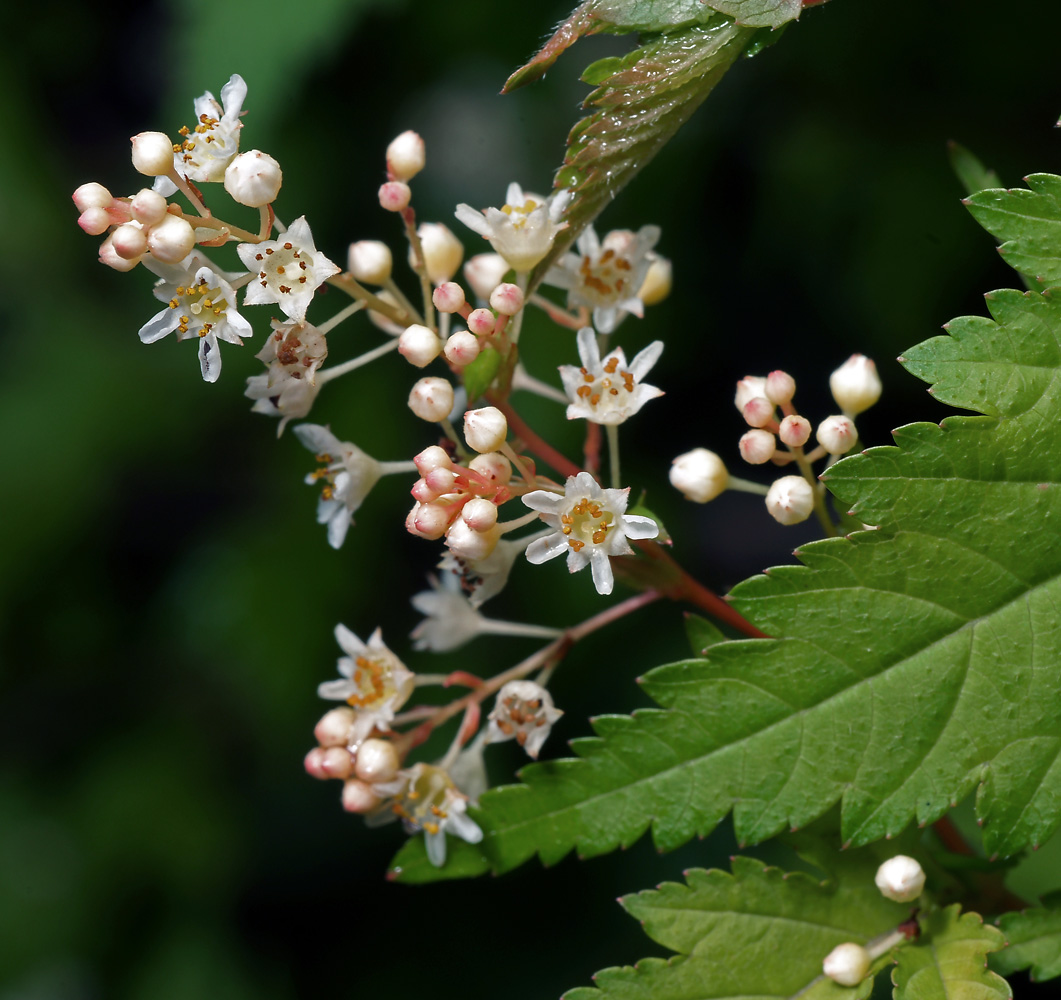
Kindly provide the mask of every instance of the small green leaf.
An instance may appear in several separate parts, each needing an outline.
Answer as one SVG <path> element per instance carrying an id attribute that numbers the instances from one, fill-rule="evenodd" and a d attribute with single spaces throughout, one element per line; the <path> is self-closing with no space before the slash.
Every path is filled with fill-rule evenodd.
<path id="1" fill-rule="evenodd" d="M 468 398 L 469 404 L 479 398 L 487 391 L 498 372 L 501 360 L 499 352 L 494 348 L 489 346 L 482 349 L 476 358 L 463 369 L 463 378 Z"/>
<path id="2" fill-rule="evenodd" d="M 936 910 L 920 918 L 922 938 L 900 949 L 897 954 L 897 965 L 893 975 L 895 1000 L 1007 1000 L 1012 997 L 1012 991 L 1004 979 L 986 968 L 986 954 L 999 950 L 1006 943 L 1003 934 L 995 928 L 984 924 L 977 913 L 960 914 L 960 907 L 956 904 L 943 910 Z"/>
<path id="3" fill-rule="evenodd" d="M 971 195 L 986 189 L 1002 187 L 999 176 L 996 172 L 985 167 L 979 159 L 969 150 L 957 142 L 951 141 L 948 145 L 948 153 L 951 166 L 967 194 Z"/>
<path id="4" fill-rule="evenodd" d="M 424 837 L 416 835 L 408 839 L 392 860 L 387 876 L 388 880 L 406 884 L 421 884 L 454 879 L 473 877 L 489 872 L 489 864 L 477 847 L 453 836 L 447 836 L 447 855 L 445 865 L 436 868 L 427 857 Z"/>
<path id="5" fill-rule="evenodd" d="M 708 648 L 717 643 L 725 640 L 725 635 L 712 623 L 701 616 L 690 613 L 685 613 L 685 628 L 687 637 L 694 656 L 703 656 Z"/>
<path id="6" fill-rule="evenodd" d="M 799 17 L 802 9 L 802 0 L 707 0 L 710 7 L 734 19 L 738 24 L 753 27 L 763 27 L 776 28 Z"/>
<path id="7" fill-rule="evenodd" d="M 991 967 L 1004 976 L 1030 967 L 1033 980 L 1045 980 L 1061 976 L 1061 893 L 1053 893 L 1043 898 L 1043 907 L 1004 915 L 998 923 L 1008 943 L 1007 947 L 991 955 Z"/>

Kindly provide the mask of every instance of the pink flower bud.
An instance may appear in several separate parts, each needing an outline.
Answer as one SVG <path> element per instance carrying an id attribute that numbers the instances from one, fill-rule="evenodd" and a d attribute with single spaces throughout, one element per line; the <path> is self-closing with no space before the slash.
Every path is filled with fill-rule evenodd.
<path id="1" fill-rule="evenodd" d="M 457 331 L 447 339 L 443 351 L 446 358 L 450 363 L 458 367 L 463 367 L 467 365 L 477 357 L 480 351 L 480 342 L 474 335 L 467 331 Z"/>
<path id="2" fill-rule="evenodd" d="M 497 526 L 482 532 L 476 531 L 465 522 L 462 517 L 458 517 L 446 532 L 446 544 L 452 553 L 459 558 L 472 562 L 486 558 L 493 552 L 500 537 L 500 530 Z"/>
<path id="3" fill-rule="evenodd" d="M 734 402 L 738 411 L 742 413 L 747 402 L 756 397 L 765 397 L 765 378 L 756 376 L 746 376 L 737 382 Z"/>
<path id="4" fill-rule="evenodd" d="M 434 469 L 439 468 L 452 468 L 453 464 L 447 452 L 438 445 L 433 445 L 426 448 L 414 457 L 413 461 L 421 475 L 426 475 Z M 421 382 L 430 381 L 424 378 Z"/>
<path id="5" fill-rule="evenodd" d="M 351 244 L 348 249 L 348 270 L 357 281 L 375 285 L 384 284 L 391 276 L 393 264 L 392 254 L 388 246 L 381 241 L 363 240 Z"/>
<path id="6" fill-rule="evenodd" d="M 882 390 L 882 385 L 873 361 L 861 354 L 854 354 L 830 376 L 830 388 L 835 400 L 845 415 L 853 417 L 874 405 L 879 400 Z"/>
<path id="7" fill-rule="evenodd" d="M 446 493 L 453 492 L 457 478 L 457 473 L 451 469 L 442 467 L 431 470 L 422 478 L 429 490 L 433 491 L 436 497 Z"/>
<path id="8" fill-rule="evenodd" d="M 464 506 L 461 516 L 467 525 L 474 531 L 482 533 L 494 527 L 498 519 L 498 510 L 496 505 L 489 500 L 480 497 L 476 497 L 468 501 Z"/>
<path id="9" fill-rule="evenodd" d="M 405 329 L 399 338 L 398 351 L 414 366 L 421 368 L 429 364 L 438 356 L 442 349 L 442 342 L 434 331 L 424 325 L 414 324 Z"/>
<path id="10" fill-rule="evenodd" d="M 99 251 L 99 262 L 115 270 L 124 272 L 133 269 L 139 262 L 140 258 L 128 260 L 118 255 L 112 243 L 112 239 L 109 236 L 101 245 Z"/>
<path id="11" fill-rule="evenodd" d="M 395 747 L 389 740 L 373 738 L 365 740 L 358 749 L 354 772 L 359 779 L 368 783 L 389 782 L 396 776 L 400 763 Z"/>
<path id="12" fill-rule="evenodd" d="M 739 442 L 739 448 L 742 458 L 750 464 L 757 465 L 766 463 L 773 457 L 776 451 L 776 440 L 773 434 L 767 431 L 759 429 L 754 429 L 744 433 Z"/>
<path id="13" fill-rule="evenodd" d="M 494 332 L 496 320 L 494 313 L 490 310 L 485 308 L 479 308 L 472 311 L 469 315 L 467 320 L 469 329 L 471 332 L 480 336 L 487 336 Z"/>
<path id="14" fill-rule="evenodd" d="M 768 511 L 775 520 L 784 525 L 800 523 L 809 517 L 814 508 L 814 492 L 812 486 L 802 476 L 790 475 L 776 480 L 770 487 L 765 501 Z"/>
<path id="15" fill-rule="evenodd" d="M 476 254 L 465 263 L 463 271 L 464 275 L 475 294 L 480 299 L 487 300 L 492 292 L 501 282 L 506 274 L 511 268 L 507 261 L 498 254 L 494 253 Z"/>
<path id="16" fill-rule="evenodd" d="M 845 453 L 853 447 L 857 439 L 857 434 L 853 421 L 846 416 L 835 415 L 826 418 L 818 427 L 816 436 L 818 441 L 829 454 L 840 455 Z"/>
<path id="17" fill-rule="evenodd" d="M 433 304 L 439 312 L 451 314 L 459 311 L 465 304 L 465 297 L 464 292 L 460 285 L 451 281 L 447 281 L 435 288 L 432 297 Z"/>
<path id="18" fill-rule="evenodd" d="M 511 480 L 513 472 L 511 462 L 503 455 L 498 452 L 487 452 L 476 456 L 468 463 L 468 467 L 490 482 L 500 486 L 506 485 Z"/>
<path id="19" fill-rule="evenodd" d="M 304 759 L 304 768 L 309 775 L 321 780 L 326 780 L 329 776 L 323 766 L 324 756 L 326 752 L 325 747 L 315 747 L 307 753 Z"/>
<path id="20" fill-rule="evenodd" d="M 130 211 L 132 218 L 139 222 L 145 227 L 149 227 L 159 224 L 167 213 L 168 204 L 164 197 L 151 189 L 142 189 L 130 200 Z"/>
<path id="21" fill-rule="evenodd" d="M 354 755 L 344 747 L 330 747 L 321 749 L 320 768 L 326 778 L 346 779 L 354 770 Z"/>
<path id="22" fill-rule="evenodd" d="M 406 521 L 406 528 L 411 533 L 430 540 L 440 539 L 445 533 L 453 517 L 458 513 L 458 509 L 450 505 L 443 505 L 432 503 L 422 503 L 418 501 L 408 515 Z"/>
<path id="23" fill-rule="evenodd" d="M 138 260 L 148 249 L 147 237 L 144 230 L 139 224 L 130 222 L 117 227 L 112 234 L 111 241 L 115 251 L 119 256 L 127 260 Z"/>
<path id="24" fill-rule="evenodd" d="M 498 451 L 507 439 L 507 421 L 503 413 L 495 407 L 489 406 L 478 409 L 466 411 L 464 415 L 464 436 L 469 447 L 480 453 Z"/>
<path id="25" fill-rule="evenodd" d="M 413 386 L 408 399 L 408 406 L 417 417 L 429 422 L 436 422 L 445 419 L 452 410 L 454 403 L 454 389 L 450 382 L 445 379 L 436 377 L 428 377 L 418 380 Z"/>
<path id="26" fill-rule="evenodd" d="M 132 164 L 137 171 L 148 176 L 166 176 L 172 171 L 174 163 L 174 153 L 172 140 L 165 134 L 160 132 L 145 131 L 132 137 Z"/>
<path id="27" fill-rule="evenodd" d="M 408 185 L 400 181 L 391 181 L 383 184 L 378 190 L 379 203 L 384 210 L 394 212 L 402 211 L 408 206 L 411 200 L 411 190 Z"/>
<path id="28" fill-rule="evenodd" d="M 779 430 L 779 436 L 782 442 L 790 447 L 802 447 L 810 438 L 812 428 L 810 422 L 802 416 L 796 415 L 789 415 L 782 419 Z"/>
<path id="29" fill-rule="evenodd" d="M 104 207 L 89 207 L 81 213 L 78 219 L 78 224 L 88 235 L 101 235 L 109 229 L 112 223 L 110 216 Z"/>
<path id="30" fill-rule="evenodd" d="M 238 203 L 246 206 L 258 208 L 271 204 L 277 197 L 282 184 L 282 171 L 280 165 L 273 157 L 258 150 L 250 150 L 236 155 L 225 169 L 224 186 L 229 195 Z"/>
<path id="31" fill-rule="evenodd" d="M 425 144 L 420 135 L 413 131 L 404 131 L 387 146 L 386 159 L 388 170 L 398 181 L 408 181 L 424 168 L 426 160 Z"/>
<path id="32" fill-rule="evenodd" d="M 150 228 L 147 232 L 148 249 L 152 256 L 165 263 L 179 263 L 190 253 L 195 246 L 194 232 L 190 224 L 182 218 L 168 213 L 160 223 Z"/>
<path id="33" fill-rule="evenodd" d="M 524 295 L 517 285 L 507 283 L 501 283 L 491 292 L 489 300 L 491 307 L 498 313 L 502 315 L 515 315 L 524 305 Z"/>
<path id="34" fill-rule="evenodd" d="M 775 417 L 774 405 L 761 395 L 749 399 L 745 404 L 742 411 L 745 420 L 751 427 L 762 427 L 771 422 Z"/>
<path id="35" fill-rule="evenodd" d="M 705 503 L 713 499 L 727 488 L 729 477 L 725 465 L 717 455 L 707 449 L 697 448 L 674 459 L 669 474 L 670 483 L 688 499 L 698 503 Z"/>
<path id="36" fill-rule="evenodd" d="M 357 716 L 352 708 L 342 706 L 329 711 L 319 720 L 314 730 L 314 736 L 322 747 L 344 746 L 348 744 Z"/>
<path id="37" fill-rule="evenodd" d="M 71 197 L 79 211 L 84 212 L 92 208 L 99 208 L 106 209 L 114 199 L 108 189 L 96 182 L 89 182 L 78 187 Z"/>
<path id="38" fill-rule="evenodd" d="M 789 403 L 793 397 L 797 386 L 790 374 L 780 370 L 775 370 L 767 376 L 764 390 L 764 394 L 769 401 L 779 406 Z"/>
<path id="39" fill-rule="evenodd" d="M 369 812 L 379 804 L 381 799 L 370 785 L 357 779 L 350 779 L 344 783 L 341 800 L 344 810 L 358 814 L 363 814 Z"/>

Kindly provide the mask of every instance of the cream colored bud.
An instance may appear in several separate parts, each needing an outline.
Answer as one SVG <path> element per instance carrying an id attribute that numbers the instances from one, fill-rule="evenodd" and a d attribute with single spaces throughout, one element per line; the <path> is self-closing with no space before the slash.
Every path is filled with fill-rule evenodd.
<path id="1" fill-rule="evenodd" d="M 807 419 L 798 415 L 788 415 L 781 422 L 778 435 L 783 443 L 789 447 L 802 447 L 811 438 L 812 426 Z"/>
<path id="2" fill-rule="evenodd" d="M 799 523 L 807 519 L 814 508 L 814 489 L 802 476 L 790 475 L 778 479 L 770 487 L 765 500 L 766 506 L 771 516 L 781 524 L 788 525 Z"/>
<path id="3" fill-rule="evenodd" d="M 903 855 L 897 855 L 886 861 L 879 868 L 875 877 L 876 886 L 886 898 L 902 903 L 913 901 L 920 896 L 925 886 L 926 876 L 921 866 L 916 859 Z"/>
<path id="4" fill-rule="evenodd" d="M 115 251 L 122 258 L 128 260 L 138 260 L 148 249 L 147 235 L 144 230 L 139 224 L 130 222 L 117 227 L 112 234 L 111 241 Z"/>
<path id="5" fill-rule="evenodd" d="M 273 157 L 258 150 L 250 150 L 236 155 L 225 169 L 224 186 L 229 195 L 238 203 L 246 206 L 259 208 L 271 204 L 277 197 L 282 184 L 282 171 L 280 165 Z"/>
<path id="6" fill-rule="evenodd" d="M 479 299 L 488 300 L 492 291 L 498 286 L 511 268 L 507 261 L 497 253 L 485 253 L 473 256 L 465 263 L 463 271 L 465 278 L 475 294 Z"/>
<path id="7" fill-rule="evenodd" d="M 724 464 L 717 454 L 704 448 L 697 448 L 674 459 L 669 474 L 670 483 L 688 499 L 698 503 L 705 503 L 713 499 L 725 490 L 728 484 L 729 476 Z"/>
<path id="8" fill-rule="evenodd" d="M 326 778 L 345 779 L 350 776 L 354 768 L 354 758 L 350 751 L 344 747 L 333 746 L 328 748 L 318 748 L 322 750 L 319 760 L 320 769 Z"/>
<path id="9" fill-rule="evenodd" d="M 646 305 L 655 305 L 665 300 L 669 295 L 672 289 L 672 264 L 670 260 L 659 256 L 653 256 L 640 289 L 637 296 Z"/>
<path id="10" fill-rule="evenodd" d="M 468 464 L 468 468 L 482 476 L 489 482 L 504 486 L 511 480 L 513 471 L 511 462 L 503 455 L 498 452 L 487 452 L 476 456 Z"/>
<path id="11" fill-rule="evenodd" d="M 439 468 L 451 469 L 453 465 L 451 458 L 444 449 L 437 445 L 431 445 L 424 449 L 414 457 L 413 461 L 421 475 L 425 476 L 432 471 Z M 420 382 L 446 381 L 441 379 L 424 379 Z"/>
<path id="12" fill-rule="evenodd" d="M 139 191 L 130 201 L 130 211 L 133 219 L 148 227 L 160 224 L 167 212 L 168 204 L 166 199 L 161 194 L 146 188 Z"/>
<path id="13" fill-rule="evenodd" d="M 393 261 L 391 251 L 384 242 L 372 240 L 364 240 L 350 244 L 348 251 L 348 270 L 357 281 L 369 284 L 378 285 L 384 284 L 392 274 Z"/>
<path id="14" fill-rule="evenodd" d="M 776 454 L 776 440 L 774 435 L 768 431 L 758 429 L 754 429 L 744 433 L 739 442 L 739 448 L 742 458 L 750 464 L 757 465 L 766 463 Z"/>
<path id="15" fill-rule="evenodd" d="M 476 497 L 467 502 L 463 507 L 461 515 L 466 524 L 474 531 L 482 533 L 494 527 L 498 519 L 498 510 L 496 505 L 488 499 Z"/>
<path id="16" fill-rule="evenodd" d="M 387 740 L 372 738 L 364 741 L 357 750 L 354 771 L 357 777 L 363 781 L 371 783 L 392 781 L 401 765 L 393 743 Z"/>
<path id="17" fill-rule="evenodd" d="M 400 134 L 387 146 L 386 157 L 387 167 L 394 178 L 400 181 L 408 181 L 424 168 L 426 160 L 425 143 L 418 133 L 410 130 Z"/>
<path id="18" fill-rule="evenodd" d="M 406 528 L 411 533 L 430 540 L 440 539 L 446 532 L 452 516 L 452 507 L 448 505 L 442 505 L 417 501 L 407 517 L 406 522 Z"/>
<path id="19" fill-rule="evenodd" d="M 490 306 L 499 314 L 509 316 L 514 315 L 523 307 L 524 301 L 523 293 L 516 284 L 506 283 L 501 283 L 491 293 L 489 299 Z"/>
<path id="20" fill-rule="evenodd" d="M 873 361 L 861 354 L 854 354 L 839 368 L 830 375 L 830 388 L 835 400 L 845 415 L 855 416 L 874 405 L 880 398 L 882 391 L 882 384 Z"/>
<path id="21" fill-rule="evenodd" d="M 500 529 L 496 526 L 481 532 L 474 529 L 459 516 L 450 526 L 446 532 L 446 544 L 456 557 L 472 562 L 487 558 L 493 552 L 500 537 Z"/>
<path id="22" fill-rule="evenodd" d="M 97 207 L 89 207 L 78 217 L 78 224 L 88 235 L 103 235 L 110 227 L 113 221 L 105 208 Z"/>
<path id="23" fill-rule="evenodd" d="M 113 197 L 107 188 L 96 182 L 89 182 L 78 187 L 71 197 L 79 211 L 84 212 L 91 208 L 100 208 L 105 209 L 111 205 Z"/>
<path id="24" fill-rule="evenodd" d="M 408 406 L 417 417 L 429 422 L 437 422 L 447 418 L 452 409 L 454 402 L 454 390 L 452 384 L 444 378 L 427 377 L 419 380 L 415 383 L 409 395 Z M 448 464 L 448 458 L 441 449 L 436 449 L 442 453 Z M 423 468 L 420 473 L 424 474 Z"/>
<path id="25" fill-rule="evenodd" d="M 743 407 L 742 415 L 750 427 L 762 427 L 771 422 L 775 416 L 775 409 L 773 404 L 763 396 L 756 396 L 749 399 Z"/>
<path id="26" fill-rule="evenodd" d="M 508 433 L 507 421 L 503 413 L 495 407 L 489 406 L 478 409 L 466 411 L 464 415 L 464 436 L 469 447 L 480 453 L 498 451 L 504 444 Z"/>
<path id="27" fill-rule="evenodd" d="M 857 433 L 853 421 L 846 416 L 835 415 L 826 418 L 819 426 L 816 433 L 817 439 L 827 452 L 834 455 L 840 455 L 845 453 L 853 447 L 857 440 Z"/>
<path id="28" fill-rule="evenodd" d="M 447 339 L 443 351 L 446 358 L 450 363 L 458 367 L 463 367 L 471 363 L 478 355 L 480 351 L 480 343 L 474 335 L 467 331 L 457 331 Z"/>
<path id="29" fill-rule="evenodd" d="M 764 394 L 768 400 L 776 405 L 781 406 L 790 402 L 795 394 L 796 384 L 792 376 L 782 370 L 775 370 L 767 376 L 764 388 Z"/>
<path id="30" fill-rule="evenodd" d="M 341 800 L 343 808 L 347 811 L 360 814 L 369 812 L 379 804 L 381 799 L 369 784 L 357 779 L 350 779 L 344 783 Z"/>
<path id="31" fill-rule="evenodd" d="M 435 332 L 428 327 L 418 324 L 413 324 L 406 328 L 399 338 L 398 351 L 412 364 L 417 367 L 422 368 L 431 363 L 442 352 L 442 342 Z"/>
<path id="32" fill-rule="evenodd" d="M 368 309 L 368 318 L 376 327 L 393 336 L 400 336 L 404 328 L 382 313 Z M 383 289 L 376 293 L 376 297 L 396 308 L 400 313 L 405 309 L 399 304 L 395 296 L 389 290 Z"/>
<path id="33" fill-rule="evenodd" d="M 825 975 L 841 986 L 852 987 L 859 985 L 869 973 L 871 962 L 869 954 L 864 947 L 856 943 L 850 942 L 836 946 L 824 959 L 822 968 Z"/>
<path id="34" fill-rule="evenodd" d="M 424 261 L 428 276 L 432 283 L 437 285 L 449 281 L 459 270 L 463 259 L 464 249 L 460 241 L 449 228 L 440 223 L 422 223 L 417 230 L 424 256 Z M 414 266 L 413 252 L 410 247 L 410 265 Z"/>
<path id="35" fill-rule="evenodd" d="M 314 735 L 322 747 L 339 746 L 344 746 L 348 743 L 358 716 L 351 707 L 342 706 L 331 710 L 321 717 L 314 730 Z"/>
<path id="36" fill-rule="evenodd" d="M 99 262 L 115 270 L 123 272 L 131 270 L 138 264 L 141 258 L 128 260 L 118 255 L 113 245 L 112 238 L 108 237 L 101 245 L 99 251 Z"/>
<path id="37" fill-rule="evenodd" d="M 392 181 L 384 183 L 379 189 L 378 196 L 380 205 L 385 211 L 398 212 L 407 208 L 411 200 L 411 190 L 408 185 L 400 181 Z"/>
<path id="38" fill-rule="evenodd" d="M 165 263 L 179 263 L 196 247 L 194 232 L 190 224 L 182 218 L 168 213 L 162 221 L 147 231 L 147 239 L 148 249 L 152 256 Z"/>
<path id="39" fill-rule="evenodd" d="M 165 133 L 146 131 L 131 137 L 133 166 L 139 172 L 148 176 L 166 176 L 173 170 L 174 160 L 174 153 L 172 140 Z"/>
<path id="40" fill-rule="evenodd" d="M 734 402 L 738 411 L 742 413 L 746 404 L 754 397 L 765 397 L 765 387 L 766 381 L 765 377 L 753 376 L 746 376 L 737 382 Z"/>

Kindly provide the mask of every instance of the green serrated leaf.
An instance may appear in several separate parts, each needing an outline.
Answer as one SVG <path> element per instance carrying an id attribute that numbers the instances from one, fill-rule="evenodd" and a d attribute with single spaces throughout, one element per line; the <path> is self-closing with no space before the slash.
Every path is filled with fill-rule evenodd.
<path id="1" fill-rule="evenodd" d="M 495 348 L 487 346 L 481 350 L 477 357 L 464 368 L 462 375 L 469 403 L 473 402 L 484 394 L 490 386 L 497 374 L 501 363 L 501 356 Z"/>
<path id="2" fill-rule="evenodd" d="M 703 656 L 709 647 L 725 640 L 725 635 L 713 623 L 702 617 L 691 613 L 686 613 L 684 621 L 686 634 L 694 656 Z"/>
<path id="3" fill-rule="evenodd" d="M 427 856 L 424 836 L 411 836 L 403 845 L 392 860 L 387 875 L 388 880 L 406 884 L 420 884 L 479 876 L 489 871 L 489 863 L 477 847 L 453 836 L 447 837 L 447 854 L 445 864 L 439 868 L 433 865 Z"/>
<path id="4" fill-rule="evenodd" d="M 1005 937 L 995 928 L 984 924 L 976 913 L 960 914 L 960 907 L 956 904 L 944 910 L 934 911 L 920 918 L 923 940 L 904 947 L 897 952 L 897 965 L 893 975 L 895 1000 L 1007 1000 L 1013 996 L 1006 981 L 986 968 L 986 955 L 1003 947 Z"/>
<path id="5" fill-rule="evenodd" d="M 1002 187 L 999 176 L 996 172 L 985 167 L 981 161 L 969 150 L 960 144 L 952 141 L 948 145 L 948 153 L 952 169 L 958 178 L 968 196 L 986 189 Z"/>
<path id="6" fill-rule="evenodd" d="M 1048 285 L 1061 282 L 1061 176 L 1041 173 L 1027 176 L 1028 189 L 989 189 L 971 195 L 965 203 L 976 220 L 1002 243 L 999 251 L 1010 265 L 1018 271 Z"/>
<path id="7" fill-rule="evenodd" d="M 1003 915 L 998 924 L 1009 945 L 991 956 L 991 967 L 1003 976 L 1025 969 L 1030 969 L 1034 980 L 1045 980 L 1061 976 L 1061 893 L 1055 893 L 1043 899 L 1044 907 Z"/>

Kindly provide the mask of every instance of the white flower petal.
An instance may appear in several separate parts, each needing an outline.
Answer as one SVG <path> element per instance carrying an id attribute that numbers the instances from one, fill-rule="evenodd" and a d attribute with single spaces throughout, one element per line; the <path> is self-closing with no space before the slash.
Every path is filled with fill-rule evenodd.
<path id="1" fill-rule="evenodd" d="M 526 549 L 526 557 L 529 562 L 536 565 L 546 562 L 570 550 L 566 538 L 563 534 L 557 532 L 546 537 L 535 541 Z"/>
<path id="2" fill-rule="evenodd" d="M 624 515 L 623 520 L 624 530 L 627 537 L 633 539 L 651 539 L 658 536 L 659 528 L 657 523 L 650 518 L 638 515 Z"/>
<path id="3" fill-rule="evenodd" d="M 609 558 L 601 548 L 593 547 L 590 558 L 592 577 L 597 591 L 602 595 L 607 595 L 612 592 L 614 584 L 614 578 Z"/>

